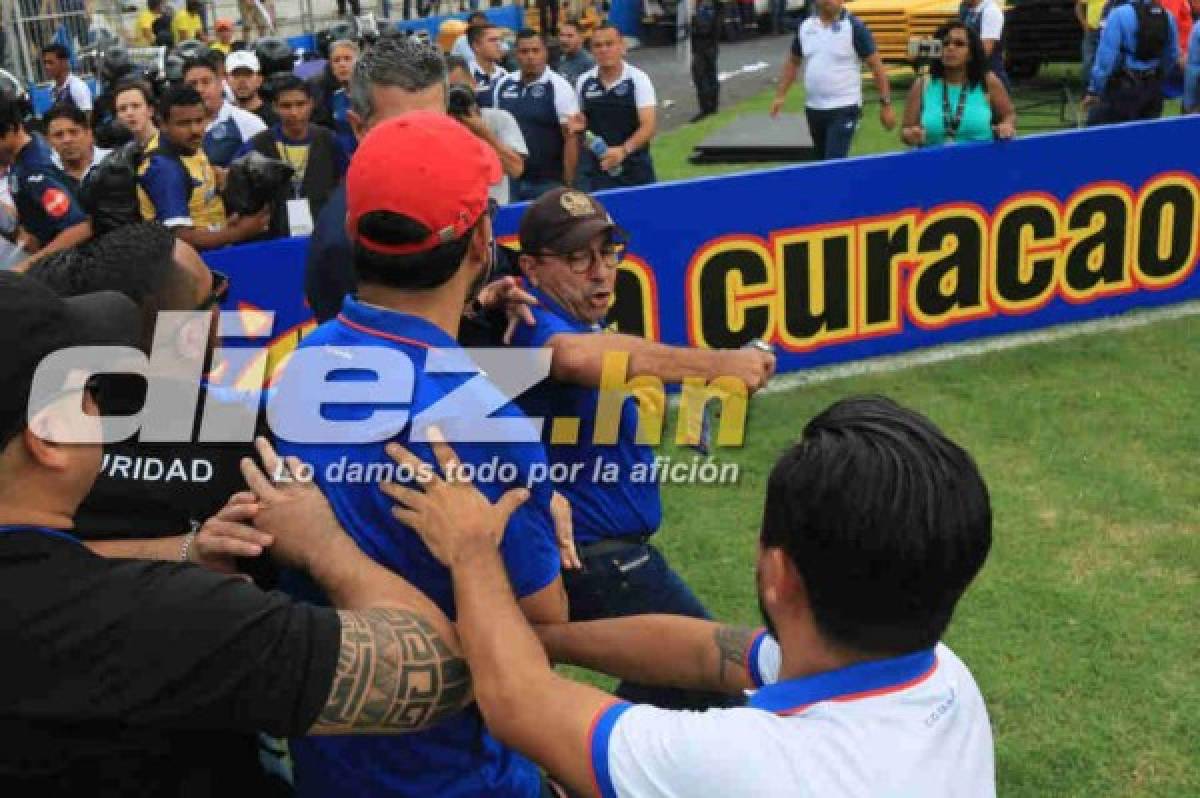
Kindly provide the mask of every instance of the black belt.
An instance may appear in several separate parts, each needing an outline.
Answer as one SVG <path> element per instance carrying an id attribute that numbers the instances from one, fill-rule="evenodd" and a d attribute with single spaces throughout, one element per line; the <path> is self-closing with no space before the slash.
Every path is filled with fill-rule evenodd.
<path id="1" fill-rule="evenodd" d="M 577 546 L 580 557 L 592 557 L 603 556 L 619 552 L 629 548 L 646 544 L 651 536 L 651 532 L 637 535 L 608 538 Z"/>

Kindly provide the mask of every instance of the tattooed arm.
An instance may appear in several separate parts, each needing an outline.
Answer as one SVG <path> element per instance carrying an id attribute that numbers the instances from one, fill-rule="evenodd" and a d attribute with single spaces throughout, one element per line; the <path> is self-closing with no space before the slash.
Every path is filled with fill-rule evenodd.
<path id="1" fill-rule="evenodd" d="M 598 621 L 539 626 L 535 629 L 550 658 L 556 662 L 581 666 L 633 682 L 716 692 L 737 693 L 755 687 L 748 668 L 752 648 L 758 636 L 758 630 L 672 615 L 641 615 Z"/>
<path id="2" fill-rule="evenodd" d="M 409 610 L 380 608 L 356 612 L 341 611 L 342 628 L 340 653 L 334 681 L 327 702 L 309 734 L 339 734 L 416 731 L 430 726 L 459 711 L 468 703 L 471 696 L 469 671 L 459 652 L 421 614 Z"/>
<path id="3" fill-rule="evenodd" d="M 309 734 L 395 733 L 420 731 L 460 711 L 472 698 L 469 672 L 454 627 L 435 604 L 405 580 L 367 557 L 341 527 L 319 489 L 311 483 L 269 481 L 257 465 L 247 459 L 242 462 L 242 471 L 256 499 L 252 515 L 255 526 L 272 537 L 271 554 L 282 563 L 307 571 L 339 611 L 341 634 L 336 670 L 326 703 Z M 302 473 L 293 459 L 284 468 L 265 439 L 256 442 L 268 474 Z"/>

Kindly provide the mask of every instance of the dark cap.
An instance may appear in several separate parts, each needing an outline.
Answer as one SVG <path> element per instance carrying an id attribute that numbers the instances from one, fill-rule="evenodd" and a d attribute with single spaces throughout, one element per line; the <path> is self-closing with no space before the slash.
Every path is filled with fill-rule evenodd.
<path id="1" fill-rule="evenodd" d="M 140 310 L 134 302 L 122 294 L 114 291 L 97 292 L 64 299 L 35 279 L 14 272 L 0 272 L 0 340 L 5 341 L 5 354 L 0 360 L 0 383 L 5 387 L 0 393 L 0 447 L 24 425 L 32 382 L 38 366 L 47 355 L 64 348 L 93 345 L 138 346 L 141 332 Z"/>
<path id="2" fill-rule="evenodd" d="M 564 254 L 585 249 L 592 238 L 601 233 L 620 230 L 598 200 L 584 192 L 567 188 L 557 188 L 544 194 L 528 207 L 519 225 L 519 240 L 522 251 L 529 254 L 550 253 Z"/>

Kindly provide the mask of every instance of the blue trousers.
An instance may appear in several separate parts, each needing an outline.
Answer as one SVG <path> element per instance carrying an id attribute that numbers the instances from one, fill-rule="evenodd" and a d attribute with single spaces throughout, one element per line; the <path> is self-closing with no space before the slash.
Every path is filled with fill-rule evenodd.
<path id="1" fill-rule="evenodd" d="M 841 159 L 847 157 L 861 116 L 861 107 L 857 105 L 831 109 L 815 109 L 806 107 L 805 114 L 816 152 L 819 160 Z"/>
<path id="2" fill-rule="evenodd" d="M 661 613 L 708 619 L 710 615 L 689 587 L 671 568 L 657 548 L 649 544 L 629 546 L 619 551 L 595 556 L 581 555 L 584 569 L 564 571 L 564 582 L 570 602 L 570 621 L 584 621 L 651 613 Z M 700 709 L 741 704 L 739 700 L 724 695 L 660 687 L 654 687 L 622 682 L 615 693 L 620 697 L 635 703 L 647 703 L 667 709 Z"/>
<path id="3" fill-rule="evenodd" d="M 1090 82 L 1092 69 L 1099 40 L 1100 35 L 1100 31 L 1098 30 L 1085 30 L 1083 34 L 1081 58 L 1081 64 L 1082 74 L 1081 79 L 1082 85 L 1086 88 Z"/>

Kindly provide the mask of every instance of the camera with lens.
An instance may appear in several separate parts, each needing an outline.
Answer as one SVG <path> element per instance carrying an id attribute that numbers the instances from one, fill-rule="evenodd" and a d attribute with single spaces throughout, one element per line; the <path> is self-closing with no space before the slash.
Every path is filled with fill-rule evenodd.
<path id="1" fill-rule="evenodd" d="M 457 117 L 465 117 L 470 116 L 477 112 L 478 104 L 475 92 L 468 86 L 459 84 L 450 85 L 447 95 L 447 110 L 450 115 Z"/>
<path id="2" fill-rule="evenodd" d="M 919 65 L 928 63 L 941 59 L 943 52 L 943 42 L 935 37 L 911 37 L 908 42 L 907 53 L 910 61 Z"/>

